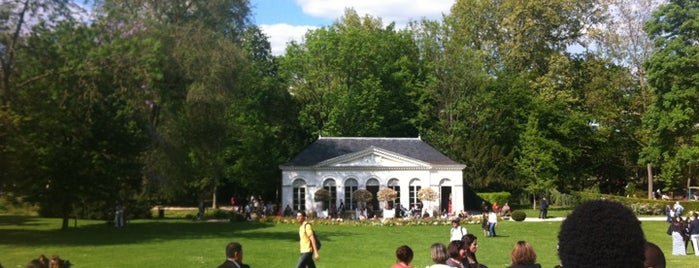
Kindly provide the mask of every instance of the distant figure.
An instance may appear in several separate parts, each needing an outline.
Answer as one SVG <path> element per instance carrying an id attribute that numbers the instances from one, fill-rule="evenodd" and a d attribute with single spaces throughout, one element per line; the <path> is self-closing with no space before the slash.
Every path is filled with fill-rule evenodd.
<path id="1" fill-rule="evenodd" d="M 451 268 L 450 266 L 446 265 L 446 263 L 449 258 L 447 251 L 447 249 L 445 245 L 441 243 L 436 243 L 431 246 L 430 251 L 431 258 L 434 263 L 435 264 L 425 267 L 428 268 Z"/>
<path id="2" fill-rule="evenodd" d="M 504 204 L 501 211 L 501 215 L 504 216 L 510 216 L 511 212 L 511 207 L 510 209 L 509 203 L 506 202 L 505 205 Z"/>
<path id="3" fill-rule="evenodd" d="M 680 201 L 676 201 L 674 207 L 673 206 L 675 213 L 675 217 L 681 217 L 684 210 L 684 207 L 678 202 Z"/>
<path id="4" fill-rule="evenodd" d="M 460 241 L 462 237 L 468 233 L 466 229 L 462 226 L 460 224 L 460 218 L 456 217 L 452 219 L 452 227 L 450 230 L 450 241 Z"/>
<path id="5" fill-rule="evenodd" d="M 548 202 L 545 197 L 543 197 L 540 202 L 540 213 L 539 218 L 544 219 L 548 218 L 547 217 L 547 213 L 549 205 Z"/>
<path id="6" fill-rule="evenodd" d="M 217 267 L 219 268 L 249 268 L 249 266 L 243 263 L 243 252 L 242 245 L 236 242 L 230 242 L 226 247 L 225 252 L 226 256 L 226 260 L 222 264 Z"/>
<path id="7" fill-rule="evenodd" d="M 661 249 L 655 244 L 650 242 L 646 242 L 644 254 L 645 256 L 644 266 L 642 267 L 649 268 L 666 268 L 666 261 L 665 256 Z"/>
<path id="8" fill-rule="evenodd" d="M 405 245 L 401 245 L 403 246 L 399 246 L 396 250 L 396 253 L 397 263 L 396 263 L 390 267 L 393 268 L 412 268 L 412 266 L 410 266 L 410 262 L 412 261 L 413 257 L 413 252 L 412 250 L 409 246 Z"/>
<path id="9" fill-rule="evenodd" d="M 518 241 L 515 245 L 510 255 L 511 261 L 509 268 L 541 268 L 540 264 L 536 263 L 537 256 L 532 246 L 528 242 L 522 241 Z"/>
<path id="10" fill-rule="evenodd" d="M 496 213 L 496 212 L 491 210 L 488 214 L 489 235 L 491 237 L 495 237 L 496 235 L 496 229 L 495 229 L 497 225 L 498 217 Z"/>
<path id="11" fill-rule="evenodd" d="M 487 212 L 483 212 L 481 224 L 481 226 L 484 232 L 484 236 L 490 236 L 488 220 L 488 214 Z"/>
<path id="12" fill-rule="evenodd" d="M 693 214 L 693 220 L 689 223 L 689 227 L 688 229 L 691 241 L 693 246 L 695 256 L 699 256 L 699 213 L 695 212 Z"/>
<path id="13" fill-rule="evenodd" d="M 610 267 L 642 268 L 644 260 L 644 250 L 646 241 L 641 227 L 641 223 L 633 212 L 627 207 L 620 203 L 606 200 L 596 200 L 586 202 L 576 207 L 566 219 L 562 222 L 558 236 L 558 254 L 561 261 L 561 265 L 565 268 Z"/>
<path id="14" fill-rule="evenodd" d="M 117 204 L 115 210 L 115 220 L 114 218 L 115 227 L 124 227 L 124 210 L 123 206 L 120 205 L 122 204 Z"/>
<path id="15" fill-rule="evenodd" d="M 686 255 L 686 247 L 684 241 L 685 230 L 684 223 L 681 217 L 674 217 L 672 222 L 669 226 L 668 230 L 668 234 L 670 234 L 672 238 L 672 255 Z"/>

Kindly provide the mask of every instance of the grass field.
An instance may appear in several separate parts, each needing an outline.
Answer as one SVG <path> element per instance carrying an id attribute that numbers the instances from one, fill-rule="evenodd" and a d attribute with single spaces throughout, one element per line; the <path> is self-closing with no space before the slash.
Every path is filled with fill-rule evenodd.
<path id="1" fill-rule="evenodd" d="M 244 245 L 244 262 L 256 268 L 294 267 L 298 257 L 298 224 L 269 224 L 257 223 L 199 222 L 179 219 L 145 220 L 132 221 L 124 228 L 118 229 L 99 221 L 79 220 L 78 227 L 63 231 L 57 230 L 60 226 L 60 220 L 25 216 L 0 216 L 0 263 L 6 268 L 26 266 L 27 262 L 41 254 L 49 256 L 56 254 L 71 261 L 75 267 L 150 267 L 215 267 L 224 260 L 224 246 L 231 241 L 238 241 Z M 447 243 L 450 225 L 392 226 L 379 226 L 323 225 L 316 223 L 315 227 L 323 243 L 320 261 L 316 262 L 320 268 L 349 267 L 389 267 L 395 260 L 394 252 L 396 247 L 403 244 L 409 245 L 415 252 L 413 267 L 420 268 L 430 264 L 429 247 L 434 242 Z M 497 231 L 499 237 L 491 238 L 484 237 L 479 225 L 465 225 L 469 231 L 477 235 L 480 247 L 477 254 L 480 262 L 491 267 L 506 267 L 512 247 L 517 240 L 527 240 L 533 244 L 538 254 L 538 261 L 544 267 L 552 267 L 559 262 L 556 252 L 557 237 L 560 221 L 544 222 L 500 222 Z M 671 240 L 665 233 L 667 226 L 664 222 L 649 221 L 642 224 L 648 240 L 658 244 L 666 254 L 669 267 L 696 267 L 699 258 L 694 256 L 671 256 Z"/>

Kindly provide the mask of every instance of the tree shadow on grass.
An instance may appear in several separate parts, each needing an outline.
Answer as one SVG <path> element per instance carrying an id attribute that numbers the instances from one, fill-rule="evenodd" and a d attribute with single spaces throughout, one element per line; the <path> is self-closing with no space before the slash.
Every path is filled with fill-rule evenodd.
<path id="1" fill-rule="evenodd" d="M 93 222 L 64 230 L 54 229 L 45 229 L 46 225 L 51 224 L 36 217 L 6 216 L 0 216 L 0 244 L 25 246 L 60 245 L 96 246 L 107 245 L 130 244 L 186 239 L 201 239 L 227 237 L 238 237 L 242 238 L 291 241 L 298 240 L 297 226 L 291 224 L 279 231 L 265 230 L 276 226 L 272 224 L 252 222 L 201 222 L 182 220 L 141 220 L 130 222 L 123 228 L 117 228 L 112 225 Z M 45 228 L 36 228 L 41 224 Z M 3 228 L 12 225 L 12 228 Z"/>

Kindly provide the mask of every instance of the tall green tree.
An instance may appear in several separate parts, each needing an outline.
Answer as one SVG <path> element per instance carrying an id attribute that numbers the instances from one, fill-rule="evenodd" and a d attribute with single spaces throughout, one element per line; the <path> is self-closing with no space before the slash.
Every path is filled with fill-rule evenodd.
<path id="1" fill-rule="evenodd" d="M 651 93 L 648 88 L 645 62 L 648 61 L 653 51 L 653 44 L 648 35 L 643 29 L 643 23 L 651 18 L 651 14 L 662 1 L 644 0 L 605 0 L 600 3 L 607 6 L 607 15 L 605 20 L 601 21 L 597 27 L 593 27 L 588 33 L 595 47 L 594 53 L 621 66 L 625 66 L 632 84 L 623 87 L 623 91 L 629 96 L 630 101 L 625 103 L 623 110 L 613 109 L 617 117 L 624 117 L 626 128 L 621 132 L 630 139 L 636 142 L 635 146 L 627 147 L 626 153 L 633 151 L 637 153 L 625 154 L 632 157 L 625 158 L 627 162 L 638 158 L 639 149 L 648 144 L 650 133 L 647 129 L 642 127 L 641 120 L 642 115 L 646 113 L 651 102 Z M 652 198 L 654 189 L 653 170 L 651 163 L 646 161 L 646 177 L 648 198 Z M 618 123 L 600 118 L 599 121 L 612 125 L 622 125 Z"/>
<path id="2" fill-rule="evenodd" d="M 302 146 L 310 142 L 310 136 L 300 128 L 297 120 L 299 107 L 287 90 L 286 84 L 279 72 L 278 59 L 271 54 L 271 47 L 265 35 L 254 25 L 245 30 L 242 44 L 245 57 L 248 63 L 242 71 L 240 89 L 234 92 L 235 96 L 228 108 L 227 123 L 231 131 L 230 140 L 226 152 L 226 172 L 228 193 L 236 195 L 249 194 L 262 195 L 265 200 L 274 200 L 281 197 L 273 195 L 281 192 L 279 178 L 281 174 L 278 165 L 288 161 L 292 155 L 300 151 Z"/>
<path id="3" fill-rule="evenodd" d="M 302 126 L 314 134 L 337 136 L 417 136 L 417 131 L 410 121 L 417 113 L 414 97 L 420 79 L 417 75 L 417 49 L 408 32 L 395 30 L 393 24 L 384 27 L 380 19 L 367 16 L 361 17 L 352 10 L 347 10 L 342 18 L 332 25 L 308 32 L 303 43 L 291 43 L 282 62 L 284 73 L 290 80 L 290 90 L 294 97 L 301 104 L 300 119 Z"/>
<path id="4" fill-rule="evenodd" d="M 150 48 L 149 40 L 130 42 L 110 38 L 99 26 L 66 22 L 58 24 L 57 28 L 35 27 L 27 41 L 27 49 L 20 54 L 22 71 L 17 74 L 17 78 L 31 80 L 22 91 L 15 95 L 16 111 L 23 116 L 20 127 L 21 136 L 16 137 L 15 143 L 23 145 L 15 153 L 19 158 L 16 168 L 22 170 L 15 179 L 10 191 L 26 195 L 30 201 L 39 203 L 43 215 L 63 217 L 62 229 L 68 228 L 68 218 L 85 212 L 84 208 L 92 208 L 99 211 L 112 206 L 115 202 L 131 200 L 137 193 L 140 183 L 141 155 L 148 140 L 146 131 L 147 109 L 143 103 L 142 88 L 148 87 L 156 74 L 151 73 L 151 58 L 144 54 L 135 55 L 134 51 Z"/>
<path id="5" fill-rule="evenodd" d="M 102 1 L 99 10 L 105 14 L 104 19 L 106 24 L 119 26 L 127 36 L 132 33 L 152 38 L 162 45 L 158 65 L 162 70 L 163 75 L 156 85 L 148 89 L 151 95 L 150 100 L 157 111 L 153 121 L 153 146 L 147 155 L 146 184 L 158 200 L 172 200 L 182 198 L 196 199 L 202 209 L 204 201 L 215 195 L 217 189 L 226 179 L 227 147 L 232 141 L 232 131 L 227 123 L 228 111 L 237 91 L 241 90 L 242 82 L 241 73 L 246 63 L 241 48 L 241 40 L 249 19 L 249 3 L 245 0 L 188 1 L 180 0 L 172 1 L 128 0 L 124 1 Z"/>
<path id="6" fill-rule="evenodd" d="M 660 180 L 666 183 L 667 190 L 681 190 L 683 185 L 696 184 L 697 159 L 699 159 L 698 133 L 699 115 L 696 104 L 699 100 L 699 47 L 696 42 L 699 38 L 699 1 L 668 1 L 668 3 L 660 6 L 651 20 L 646 23 L 644 28 L 654 42 L 655 50 L 650 59 L 646 64 L 649 85 L 653 96 L 653 101 L 643 119 L 644 125 L 651 133 L 649 144 L 642 150 L 642 161 L 653 163 L 660 166 Z"/>

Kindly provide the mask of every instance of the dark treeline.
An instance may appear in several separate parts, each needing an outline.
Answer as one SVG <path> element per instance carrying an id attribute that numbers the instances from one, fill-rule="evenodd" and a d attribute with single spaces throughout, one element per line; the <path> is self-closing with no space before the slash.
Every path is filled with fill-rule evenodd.
<path id="1" fill-rule="evenodd" d="M 681 193 L 697 182 L 699 99 L 698 1 L 669 1 L 657 7 L 651 0 L 556 0 L 515 1 L 459 0 L 441 21 L 414 21 L 404 28 L 349 9 L 334 24 L 307 32 L 303 42 L 290 42 L 284 55 L 273 56 L 266 36 L 252 23 L 248 0 L 144 0 L 94 1 L 89 18 L 77 3 L 67 0 L 20 0 L 1 4 L 0 22 L 0 194 L 39 204 L 43 215 L 61 216 L 67 229 L 69 217 L 95 217 L 121 203 L 134 211 L 157 204 L 215 202 L 255 194 L 272 201 L 278 199 L 280 171 L 278 167 L 319 136 L 420 137 L 466 167 L 464 181 L 474 191 L 506 191 L 529 199 L 545 194 L 585 190 L 646 196 L 654 189 Z"/>

